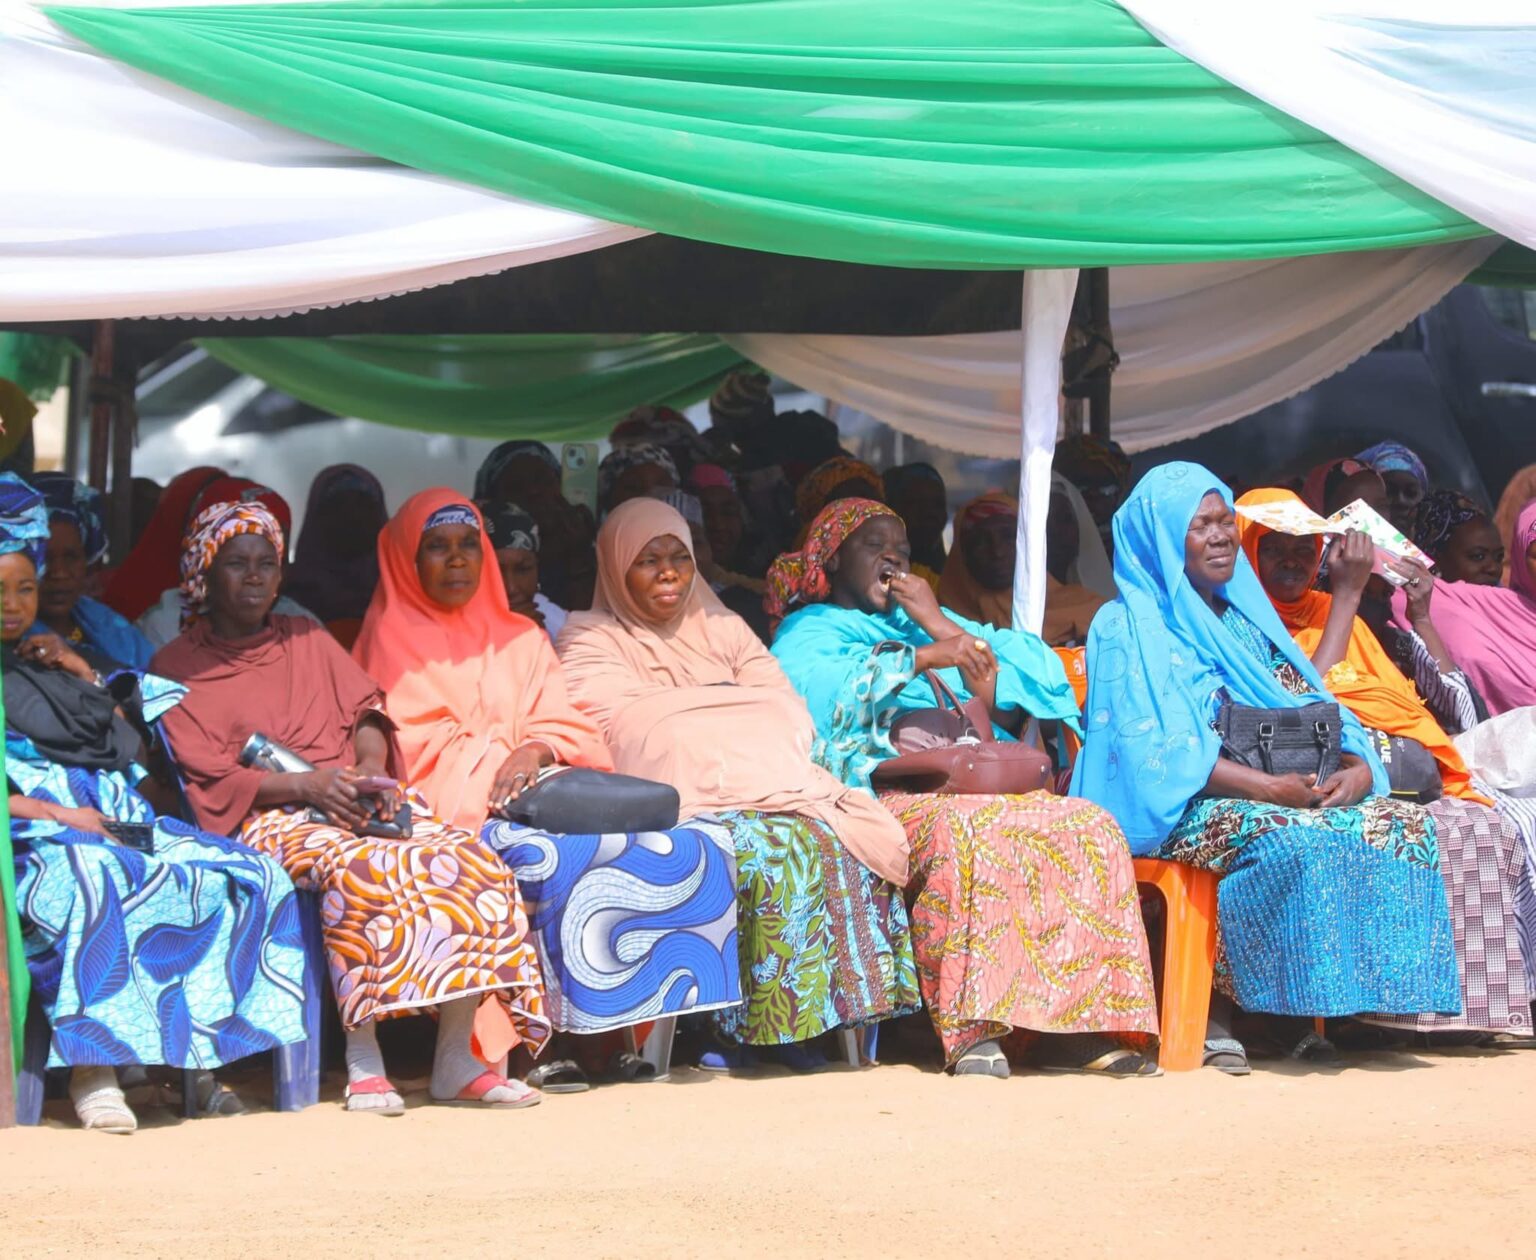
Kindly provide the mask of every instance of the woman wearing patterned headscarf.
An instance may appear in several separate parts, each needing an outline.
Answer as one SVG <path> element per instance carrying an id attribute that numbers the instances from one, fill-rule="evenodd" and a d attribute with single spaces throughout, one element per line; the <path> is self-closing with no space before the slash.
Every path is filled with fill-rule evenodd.
<path id="1" fill-rule="evenodd" d="M 45 575 L 39 593 L 39 622 L 32 632 L 47 631 L 58 635 L 73 646 L 83 645 L 134 670 L 146 668 L 154 649 L 141 632 L 107 605 L 84 594 L 91 571 L 107 556 L 107 538 L 101 514 L 101 493 L 60 472 L 35 473 L 31 481 L 47 505 L 50 528 Z"/>
<path id="2" fill-rule="evenodd" d="M 510 610 L 527 617 L 542 626 L 552 641 L 557 636 L 567 616 L 566 611 L 540 591 L 540 529 L 532 515 L 516 504 L 502 501 L 478 504 L 505 586 Z"/>
<path id="3" fill-rule="evenodd" d="M 946 1062 L 957 1074 L 1009 1075 L 1009 1066 L 998 1040 L 1017 1027 L 1041 1034 L 1033 1053 L 1046 1067 L 1121 1075 L 1156 1075 L 1155 1066 L 1109 1037 L 1156 1032 L 1156 1016 L 1145 935 L 1137 907 L 1130 855 L 1114 820 L 1086 802 L 1040 793 L 992 796 L 886 792 L 879 798 L 904 826 L 910 846 L 908 891 L 921 990 L 943 1044 Z M 851 787 L 872 792 L 871 771 L 894 754 L 890 732 L 893 717 L 940 702 L 923 675 L 935 670 L 963 701 L 985 700 L 1001 740 L 1013 740 L 1030 717 L 1078 726 L 1078 707 L 1058 657 L 1035 635 L 987 627 L 941 607 L 926 583 L 911 574 L 905 527 L 891 509 L 870 500 L 848 499 L 830 504 L 813 522 L 804 551 L 779 558 L 770 574 L 770 611 L 784 619 L 771 651 L 809 708 L 816 729 L 815 760 Z"/>
<path id="4" fill-rule="evenodd" d="M 1389 510 L 1388 518 L 1406 536 L 1412 536 L 1418 506 L 1429 492 L 1429 480 L 1426 466 L 1414 451 L 1397 441 L 1382 441 L 1360 452 L 1355 458 L 1373 468 L 1382 478 L 1385 485 Z"/>
<path id="5" fill-rule="evenodd" d="M 1435 573 L 1446 582 L 1463 582 L 1486 586 L 1501 585 L 1507 552 L 1505 542 L 1485 510 L 1466 496 L 1454 491 L 1442 490 L 1428 496 L 1418 507 L 1413 535 L 1414 543 L 1435 560 Z"/>
<path id="6" fill-rule="evenodd" d="M 319 625 L 273 612 L 285 542 L 276 518 L 258 502 L 213 503 L 196 518 L 185 542 L 181 574 L 188 630 L 155 656 L 155 672 L 188 684 L 187 697 L 163 724 L 192 808 L 204 827 L 231 834 L 281 862 L 299 885 L 322 894 L 324 942 L 347 1044 L 346 1110 L 401 1115 L 404 1102 L 387 1078 L 375 1031 L 377 1020 L 414 1011 L 437 1010 L 439 1022 L 430 1093 L 433 1100 L 515 1108 L 538 1102 L 538 1093 L 487 1068 L 521 1039 L 540 1047 L 548 1033 L 541 979 L 515 882 L 497 856 L 469 833 L 442 823 L 396 765 L 396 727 L 384 710 L 382 691 Z M 242 748 L 259 733 L 315 768 L 278 773 L 242 763 Z M 411 809 L 408 837 L 369 835 L 376 821 L 395 819 L 403 803 Z"/>
<path id="7" fill-rule="evenodd" d="M 1130 489 L 1131 461 L 1118 443 L 1086 433 L 1070 435 L 1057 444 L 1053 460 L 1053 470 L 1077 487 L 1097 526 L 1107 551 L 1112 551 L 1111 519 Z"/>
<path id="8" fill-rule="evenodd" d="M 519 440 L 502 443 L 487 456 L 476 475 L 474 499 L 481 502 L 517 502 L 531 514 L 540 529 L 540 584 L 553 603 L 565 608 L 587 607 L 596 573 L 593 546 L 597 524 L 591 508 L 570 504 L 563 495 L 560 461 L 545 443 Z"/>
<path id="9" fill-rule="evenodd" d="M 598 501 L 601 513 L 605 515 L 622 502 L 648 495 L 655 490 L 676 489 L 680 485 L 677 466 L 666 450 L 656 445 L 642 443 L 616 447 L 600 463 L 598 479 Z"/>
<path id="10" fill-rule="evenodd" d="M 0 898 L 20 915 L 24 936 L 10 936 L 14 1028 L 19 1032 L 25 1015 L 28 971 L 51 1029 L 50 1066 L 72 1067 L 70 1094 L 84 1128 L 130 1133 L 137 1125 L 113 1073 L 118 1065 L 162 1064 L 181 1069 L 204 1069 L 303 1039 L 303 960 L 292 884 L 277 863 L 229 840 L 159 816 L 137 787 L 145 782 L 140 734 L 128 720 L 153 723 L 180 702 L 182 689 L 150 675 L 140 675 L 49 632 L 22 639 L 35 619 L 50 523 L 41 497 L 12 474 L 0 475 L 0 673 L 3 677 L 11 827 L 0 841 Z M 207 1079 L 207 1105 L 215 1110 L 239 1109 Z M 197 949 L 174 946 L 195 939 Z"/>

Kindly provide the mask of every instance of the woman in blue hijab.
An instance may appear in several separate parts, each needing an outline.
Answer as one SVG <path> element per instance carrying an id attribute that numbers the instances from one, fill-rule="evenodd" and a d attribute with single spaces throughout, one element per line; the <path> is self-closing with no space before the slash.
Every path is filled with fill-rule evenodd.
<path id="1" fill-rule="evenodd" d="M 1221 702 L 1277 709 L 1330 699 L 1312 665 L 1281 623 L 1241 548 L 1230 490 L 1202 466 L 1183 462 L 1160 465 L 1143 479 L 1114 517 L 1116 599 L 1098 613 L 1089 632 L 1086 737 L 1071 789 L 1112 812 L 1134 851 L 1220 872 L 1219 919 L 1225 959 L 1217 986 L 1246 1010 L 1288 1016 L 1458 1012 L 1461 999 L 1433 822 L 1424 809 L 1386 797 L 1387 779 L 1357 719 L 1343 708 L 1343 765 L 1321 784 L 1299 775 L 1271 776 L 1223 758 L 1213 723 Z M 1226 1071 L 1247 1071 L 1244 1050 L 1227 1034 L 1224 1003 L 1217 1002 L 1206 1059 Z"/>
<path id="2" fill-rule="evenodd" d="M 22 638 L 36 618 L 50 524 L 44 501 L 30 486 L 9 473 L 0 475 L 0 648 L 10 829 L 0 829 L 0 856 L 15 884 L 0 876 L 0 889 L 19 917 L 27 973 L 52 1032 L 49 1066 L 71 1068 L 70 1093 L 83 1128 L 130 1133 L 137 1124 L 114 1075 L 116 1066 L 136 1064 L 203 1070 L 302 1039 L 303 954 L 294 887 L 280 864 L 232 841 L 158 815 L 141 790 L 153 787 L 142 766 L 141 730 L 181 701 L 183 687 L 137 673 L 49 633 Z M 205 1073 L 198 1087 L 209 1091 L 204 1108 L 222 1114 L 237 1104 Z"/>
<path id="3" fill-rule="evenodd" d="M 30 633 L 55 633 L 73 647 L 83 646 L 136 671 L 147 667 L 154 647 L 134 625 L 103 603 L 84 594 L 91 572 L 106 559 L 108 544 L 101 508 L 102 493 L 61 472 L 40 472 L 31 476 L 30 485 L 44 498 L 50 530 L 46 548 L 46 572 L 39 590 L 39 620 Z"/>

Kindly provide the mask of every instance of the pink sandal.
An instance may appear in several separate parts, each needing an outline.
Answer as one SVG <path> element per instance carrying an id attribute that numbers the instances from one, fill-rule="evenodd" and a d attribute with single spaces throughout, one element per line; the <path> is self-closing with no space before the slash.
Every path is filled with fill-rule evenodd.
<path id="1" fill-rule="evenodd" d="M 452 1099 L 433 1099 L 434 1103 L 445 1106 L 467 1106 L 497 1109 L 518 1109 L 538 1105 L 542 1099 L 541 1093 L 518 1080 L 506 1078 L 487 1069 L 467 1085 Z M 516 1095 L 511 1101 L 486 1101 L 485 1095 L 498 1088 L 511 1089 Z"/>
<path id="2" fill-rule="evenodd" d="M 350 1102 L 354 1096 L 373 1096 L 394 1094 L 399 1099 L 399 1093 L 386 1077 L 379 1075 L 373 1075 L 354 1082 L 349 1082 L 344 1093 L 347 1111 L 362 1114 L 371 1114 L 381 1116 L 399 1116 L 405 1113 L 403 1098 L 398 1104 L 379 1107 L 351 1107 Z"/>

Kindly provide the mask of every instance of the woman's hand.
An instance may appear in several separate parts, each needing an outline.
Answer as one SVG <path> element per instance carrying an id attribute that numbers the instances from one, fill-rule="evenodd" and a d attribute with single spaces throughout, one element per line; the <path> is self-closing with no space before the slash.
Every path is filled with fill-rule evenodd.
<path id="1" fill-rule="evenodd" d="M 959 634 L 961 630 L 944 613 L 932 589 L 925 580 L 908 572 L 897 573 L 889 580 L 888 588 L 892 604 L 904 610 L 911 619 L 934 639 L 939 640 Z"/>
<path id="2" fill-rule="evenodd" d="M 1316 785 L 1315 776 L 1291 773 L 1283 775 L 1266 775 L 1263 799 L 1272 804 L 1288 808 L 1303 809 L 1316 809 L 1323 803 L 1323 796 Z"/>
<path id="3" fill-rule="evenodd" d="M 1330 581 L 1335 595 L 1346 592 L 1359 596 L 1370 579 L 1375 560 L 1375 548 L 1370 538 L 1362 532 L 1352 530 L 1342 536 L 1340 541 L 1330 552 L 1328 560 Z"/>
<path id="4" fill-rule="evenodd" d="M 51 820 L 71 829 L 110 838 L 110 833 L 107 827 L 108 817 L 100 811 L 89 807 L 70 807 L 51 805 L 48 811 Z"/>
<path id="5" fill-rule="evenodd" d="M 1322 795 L 1321 808 L 1347 807 L 1358 804 L 1372 791 L 1373 777 L 1370 767 L 1358 757 L 1346 756 L 1341 759 L 1341 767 L 1318 786 Z"/>
<path id="6" fill-rule="evenodd" d="M 951 635 L 915 649 L 915 666 L 919 674 L 928 670 L 952 668 L 959 669 L 969 688 L 972 677 L 983 678 L 990 672 L 995 682 L 997 663 L 986 640 L 962 633 Z"/>
<path id="7" fill-rule="evenodd" d="M 492 787 L 488 806 L 493 813 L 501 813 L 528 788 L 535 784 L 540 769 L 553 762 L 552 752 L 546 745 L 534 743 L 520 746 L 507 758 L 498 771 Z"/>
<path id="8" fill-rule="evenodd" d="M 25 639 L 17 648 L 18 655 L 50 669 L 59 669 L 85 681 L 94 682 L 96 678 L 96 671 L 57 634 L 43 633 Z"/>
<path id="9" fill-rule="evenodd" d="M 1431 571 L 1416 561 L 1406 557 L 1390 561 L 1391 568 L 1408 580 L 1402 588 L 1407 602 L 1407 614 L 1411 625 L 1418 626 L 1430 620 L 1430 608 L 1436 580 Z"/>
<path id="10" fill-rule="evenodd" d="M 361 764 L 356 767 L 356 773 L 360 779 L 388 780 L 391 785 L 387 790 L 372 792 L 365 798 L 360 799 L 375 801 L 374 812 L 377 816 L 386 820 L 393 819 L 400 809 L 403 802 L 402 794 L 399 784 L 389 772 L 383 760 Z"/>
<path id="11" fill-rule="evenodd" d="M 334 768 L 310 771 L 297 777 L 302 802 L 322 812 L 334 823 L 355 833 L 360 832 L 370 820 L 369 808 L 362 803 L 356 784 L 361 775 L 353 768 Z"/>

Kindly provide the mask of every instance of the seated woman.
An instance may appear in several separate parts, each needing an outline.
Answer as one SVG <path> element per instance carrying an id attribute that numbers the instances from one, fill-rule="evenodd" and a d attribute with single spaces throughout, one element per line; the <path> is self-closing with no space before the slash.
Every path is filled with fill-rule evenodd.
<path id="1" fill-rule="evenodd" d="M 677 467 L 669 453 L 659 446 L 648 444 L 617 446 L 603 459 L 599 467 L 598 484 L 598 501 L 601 515 L 605 515 L 618 505 L 631 499 L 649 495 L 652 491 L 675 489 L 680 485 Z"/>
<path id="2" fill-rule="evenodd" d="M 1495 587 L 1501 586 L 1507 554 L 1505 544 L 1488 513 L 1476 503 L 1458 492 L 1443 490 L 1429 495 L 1418 506 L 1412 537 L 1417 546 L 1435 560 L 1435 573 L 1444 581 Z"/>
<path id="3" fill-rule="evenodd" d="M 377 582 L 377 536 L 388 517 L 385 493 L 377 477 L 356 464 L 334 464 L 323 469 L 313 478 L 307 499 L 303 531 L 296 541 L 296 557 L 284 585 L 288 596 L 327 625 L 361 622 Z"/>
<path id="4" fill-rule="evenodd" d="M 1418 508 L 1429 491 L 1429 480 L 1426 466 L 1413 450 L 1396 441 L 1382 441 L 1358 453 L 1356 459 L 1372 468 L 1382 478 L 1386 494 L 1389 520 L 1407 537 L 1412 537 Z"/>
<path id="5" fill-rule="evenodd" d="M 1088 641 L 1087 737 L 1073 778 L 1073 790 L 1111 810 L 1134 851 L 1219 871 L 1220 987 L 1246 1010 L 1284 1016 L 1456 1013 L 1460 1004 L 1452 931 L 1438 861 L 1434 822 L 1423 809 L 1385 797 L 1386 777 L 1358 720 L 1343 709 L 1342 767 L 1321 784 L 1299 774 L 1269 775 L 1223 757 L 1214 724 L 1221 703 L 1282 709 L 1328 698 L 1315 668 L 1283 627 L 1240 548 L 1230 492 L 1208 469 L 1189 463 L 1168 463 L 1148 472 L 1115 516 L 1115 574 L 1120 596 L 1096 616 Z M 1225 1025 L 1229 1011 L 1217 1003 L 1206 1060 L 1225 1071 L 1246 1072 L 1246 1056 Z M 1303 1035 L 1292 1053 L 1326 1055 L 1330 1050 Z"/>
<path id="6" fill-rule="evenodd" d="M 166 486 L 151 517 L 131 550 L 110 576 L 103 594 L 103 602 L 130 621 L 135 621 L 160 600 L 163 592 L 178 585 L 181 541 L 195 513 L 194 509 L 201 493 L 209 484 L 228 478 L 224 470 L 211 466 L 198 466 L 181 472 Z"/>
<path id="7" fill-rule="evenodd" d="M 533 621 L 542 627 L 552 640 L 557 636 L 568 614 L 540 591 L 540 530 L 532 515 L 514 503 L 502 501 L 478 503 L 507 594 L 509 610 Z"/>
<path id="8" fill-rule="evenodd" d="M 1157 1030 L 1153 989 L 1130 857 L 1111 817 L 1086 802 L 1038 792 L 993 797 L 889 792 L 880 799 L 904 827 L 911 848 L 907 883 L 921 990 L 954 1072 L 1006 1076 L 1010 1068 L 997 1040 L 1016 1027 L 1042 1033 L 1034 1053 L 1049 1068 L 1153 1076 L 1156 1066 L 1101 1034 L 1145 1034 Z M 1058 657 L 1034 635 L 982 626 L 941 608 L 926 583 L 910 573 L 906 534 L 900 518 L 881 504 L 853 498 L 830 505 L 814 520 L 804 551 L 781 557 L 770 573 L 770 611 L 785 618 L 771 650 L 807 704 L 816 728 L 815 759 L 848 785 L 870 791 L 872 769 L 893 755 L 889 726 L 896 713 L 939 703 L 921 674 L 936 670 L 962 699 L 983 698 L 1006 739 L 1029 717 L 1077 724 L 1078 710 Z"/>
<path id="9" fill-rule="evenodd" d="M 1491 809 L 1491 794 L 1474 784 L 1461 755 L 1356 611 L 1373 567 L 1374 549 L 1364 534 L 1349 534 L 1332 549 L 1331 593 L 1312 590 L 1323 544 L 1319 536 L 1291 537 L 1244 518 L 1240 524 L 1242 548 L 1285 625 L 1321 676 L 1327 689 L 1369 729 L 1414 741 L 1433 755 L 1445 793 L 1427 807 L 1437 826 L 1441 868 L 1449 900 L 1462 979 L 1462 1012 L 1456 1017 L 1424 1015 L 1408 1024 L 1421 1032 L 1458 1029 L 1524 1033 L 1530 1029 L 1531 1001 L 1516 909 L 1525 874 L 1526 854 L 1516 823 Z M 1256 490 L 1238 499 L 1237 508 L 1280 502 L 1301 502 L 1289 490 Z M 1410 578 L 1411 594 L 1427 579 Z"/>
<path id="10" fill-rule="evenodd" d="M 597 525 L 591 508 L 570 504 L 563 495 L 561 461 L 545 443 L 526 440 L 502 442 L 487 455 L 476 474 L 473 498 L 478 502 L 500 501 L 521 504 L 533 517 L 540 529 L 540 585 L 554 604 L 566 609 L 589 606 L 595 575 L 593 544 Z"/>
<path id="11" fill-rule="evenodd" d="M 85 647 L 135 671 L 146 668 L 154 650 L 146 638 L 129 622 L 110 607 L 84 594 L 94 568 L 106 558 L 108 542 L 101 514 L 101 493 L 60 472 L 35 473 L 30 481 L 47 506 L 50 529 L 45 572 L 39 592 L 39 621 L 33 631 L 54 633 L 75 648 Z"/>
<path id="12" fill-rule="evenodd" d="M 680 791 L 684 816 L 719 814 L 736 842 L 742 1005 L 720 1013 L 716 1024 L 727 1039 L 750 1046 L 781 1046 L 917 1009 L 920 1002 L 905 910 L 898 891 L 907 879 L 907 842 L 902 828 L 865 793 L 851 789 L 810 761 L 814 730 L 803 703 L 746 623 L 722 605 L 697 571 L 688 524 L 676 509 L 661 502 L 637 498 L 612 512 L 598 534 L 598 591 L 593 611 L 573 615 L 556 645 L 574 703 L 600 726 L 619 771 L 669 783 Z M 793 1066 L 815 1062 L 802 1054 L 789 1059 Z"/>
<path id="13" fill-rule="evenodd" d="M 430 1089 L 432 1100 L 514 1108 L 538 1102 L 539 1093 L 488 1068 L 521 1038 L 539 1046 L 547 1035 L 541 980 L 515 883 L 495 854 L 466 832 L 443 824 L 415 790 L 378 790 L 365 780 L 402 780 L 380 689 L 317 623 L 272 612 L 282 571 L 283 535 L 274 517 L 258 503 L 218 503 L 197 516 L 185 544 L 182 591 L 192 624 L 156 655 L 152 668 L 190 688 L 182 704 L 162 721 L 193 809 L 206 829 L 230 834 L 280 861 L 300 888 L 321 893 L 324 940 L 347 1047 L 347 1110 L 399 1115 L 404 1103 L 387 1078 L 375 1033 L 378 1019 L 434 1008 L 440 1017 Z M 242 765 L 241 751 L 253 734 L 262 734 L 315 768 L 278 773 Z M 392 818 L 403 794 L 414 814 L 410 838 L 372 837 L 365 833 L 373 813 Z"/>
<path id="14" fill-rule="evenodd" d="M 941 604 L 969 619 L 1001 629 L 1011 629 L 1018 515 L 1018 499 L 1002 491 L 990 491 L 963 507 L 955 517 L 955 546 L 947 560 L 937 591 Z M 1068 496 L 1054 489 L 1055 477 L 1048 526 L 1048 566 L 1046 606 L 1041 636 L 1051 646 L 1081 645 L 1094 615 L 1107 599 L 1079 584 L 1074 575 L 1080 545 L 1078 521 Z M 1103 551 L 1096 530 L 1090 536 L 1092 545 Z"/>
<path id="15" fill-rule="evenodd" d="M 1501 539 L 1514 538 L 1517 521 L 1528 505 L 1536 501 L 1536 464 L 1531 464 L 1518 471 L 1509 481 L 1499 499 L 1494 518 L 1494 525 Z M 1513 585 L 1513 569 L 1521 558 L 1513 552 L 1518 549 L 1518 544 L 1507 554 L 1501 585 Z M 1529 558 L 1528 563 L 1536 564 L 1536 558 Z"/>
<path id="16" fill-rule="evenodd" d="M 558 1031 L 588 1033 L 624 1028 L 662 1016 L 732 1005 L 740 1000 L 733 935 L 735 918 L 730 838 L 718 823 L 682 824 L 666 832 L 631 835 L 551 835 L 498 821 L 502 813 L 552 765 L 611 769 L 611 759 L 593 723 L 571 705 L 551 642 L 531 621 L 511 611 L 478 511 L 452 490 L 437 487 L 407 499 L 380 537 L 381 582 L 355 650 L 358 662 L 383 684 L 407 774 L 424 786 L 455 825 L 476 833 L 516 872 L 543 962 L 550 1018 Z"/>
<path id="17" fill-rule="evenodd" d="M 1536 704 L 1536 672 L 1530 665 L 1536 658 L 1536 506 L 1533 502 L 1519 515 L 1508 546 L 1511 563 L 1509 588 L 1461 580 L 1446 580 L 1435 583 L 1435 626 L 1444 640 L 1442 669 L 1460 670 L 1489 715 L 1495 716 Z M 1391 600 L 1393 623 L 1402 630 L 1421 630 L 1413 602 L 1401 590 Z M 1484 713 L 1473 713 L 1462 725 L 1463 730 Z"/>
<path id="18" fill-rule="evenodd" d="M 137 1121 L 115 1079 L 115 1066 L 140 1064 L 202 1070 L 305 1038 L 302 1009 L 304 963 L 293 886 L 279 865 L 241 845 L 158 815 L 135 785 L 143 779 L 140 737 L 118 710 L 118 698 L 150 722 L 177 702 L 181 689 L 146 676 L 140 698 L 133 674 L 50 633 L 21 638 L 36 616 L 48 518 L 40 497 L 12 474 L 0 474 L 0 669 L 4 692 L 6 757 L 15 888 L 4 891 L 20 917 L 27 968 L 53 1033 L 48 1064 L 72 1067 L 70 1093 L 83 1128 L 131 1133 Z"/>

